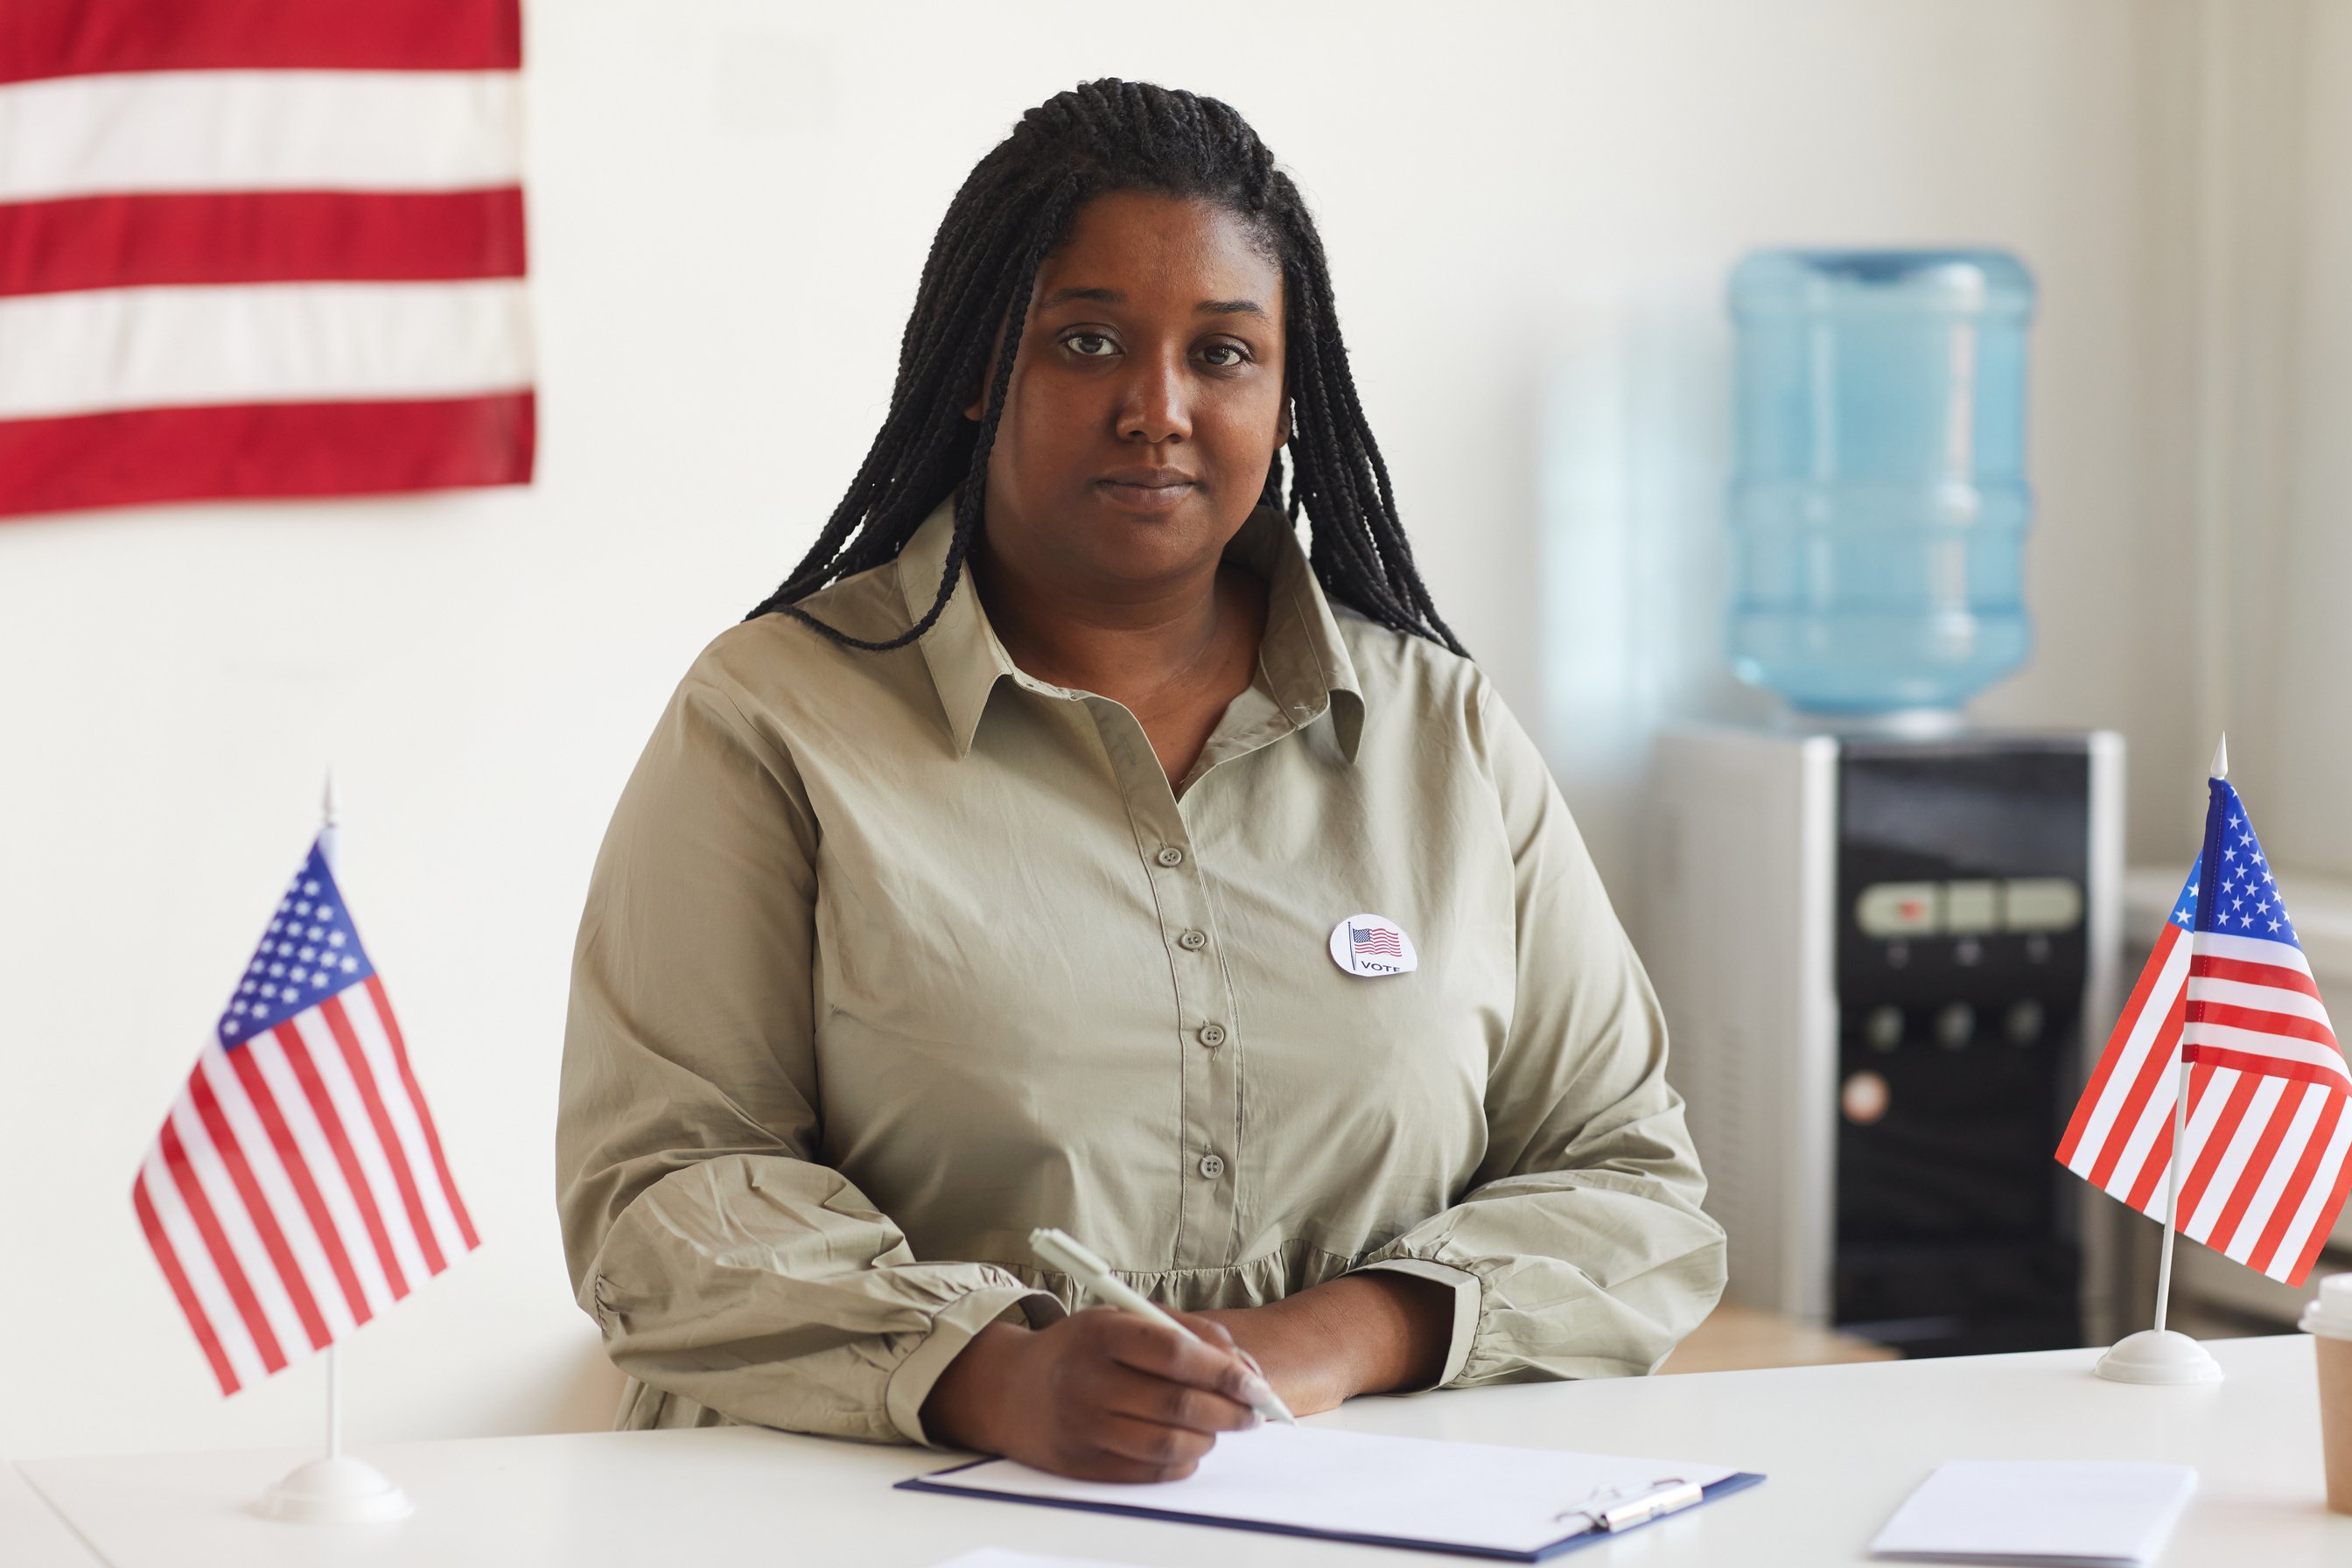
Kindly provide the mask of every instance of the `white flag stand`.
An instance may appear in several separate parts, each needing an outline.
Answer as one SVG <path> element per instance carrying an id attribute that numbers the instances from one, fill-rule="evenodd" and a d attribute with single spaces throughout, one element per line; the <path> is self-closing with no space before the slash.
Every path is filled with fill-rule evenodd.
<path id="1" fill-rule="evenodd" d="M 2129 1334 L 2112 1346 L 2095 1366 L 2096 1374 L 2108 1380 L 2146 1384 L 2190 1384 L 2216 1383 L 2223 1378 L 2221 1368 L 2200 1343 L 2187 1335 L 2166 1328 L 2170 1279 L 2177 1230 L 2181 1169 L 2186 1160 L 2185 1110 L 2191 1080 L 2183 1041 L 2177 1059 L 2171 1149 L 2168 1163 L 2166 1218 L 2161 1247 L 2153 1328 Z M 2227 777 L 2226 734 L 2217 747 L 2210 773 L 2213 778 Z"/>
<path id="2" fill-rule="evenodd" d="M 341 1452 L 339 1346 L 331 1342 L 324 1351 L 327 1380 L 327 1454 L 302 1465 L 271 1486 L 254 1507 L 264 1517 L 289 1522 L 337 1524 L 385 1523 L 407 1517 L 415 1509 L 405 1493 L 374 1467 Z M 331 870 L 337 869 L 336 840 L 339 812 L 331 771 L 324 787 L 320 849 Z"/>

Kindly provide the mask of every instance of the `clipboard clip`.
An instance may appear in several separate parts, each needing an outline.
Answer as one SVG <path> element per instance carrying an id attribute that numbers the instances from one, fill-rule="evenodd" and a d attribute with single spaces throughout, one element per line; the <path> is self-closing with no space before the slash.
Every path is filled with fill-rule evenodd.
<path id="1" fill-rule="evenodd" d="M 1646 1483 L 1631 1483 L 1597 1492 L 1582 1505 L 1554 1516 L 1562 1522 L 1583 1519 L 1588 1531 L 1616 1532 L 1640 1525 L 1704 1501 L 1705 1492 L 1700 1485 L 1677 1478 L 1664 1478 Z"/>

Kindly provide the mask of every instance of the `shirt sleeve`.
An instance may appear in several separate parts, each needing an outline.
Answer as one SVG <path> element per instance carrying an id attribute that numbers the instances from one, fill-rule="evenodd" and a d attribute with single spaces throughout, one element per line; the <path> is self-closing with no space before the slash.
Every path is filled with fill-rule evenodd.
<path id="1" fill-rule="evenodd" d="M 1655 998 L 1539 752 L 1499 700 L 1482 683 L 1474 729 L 1494 782 L 1515 868 L 1516 1010 L 1490 1070 L 1484 1101 L 1490 1136 L 1486 1158 L 1460 1201 L 1371 1255 L 1365 1267 L 1403 1271 L 1452 1288 L 1454 1331 L 1441 1385 L 1646 1373 L 1714 1307 L 1727 1279 L 1724 1231 L 1700 1206 L 1706 1187 L 1676 1092 L 1665 1081 L 1666 1034 Z"/>
<path id="2" fill-rule="evenodd" d="M 679 688 L 625 788 L 596 863 L 575 952 L 557 1126 L 559 1206 L 576 1300 L 599 1322 L 611 1360 L 640 1382 L 746 1423 L 872 1440 L 929 1442 L 919 1412 L 938 1375 L 982 1327 L 1015 1309 L 1040 1319 L 1059 1314 L 1054 1300 L 993 1265 L 917 1262 L 900 1229 L 840 1173 L 821 1163 L 812 1002 L 819 827 L 784 744 L 750 723 L 724 685 L 698 672 Z"/>

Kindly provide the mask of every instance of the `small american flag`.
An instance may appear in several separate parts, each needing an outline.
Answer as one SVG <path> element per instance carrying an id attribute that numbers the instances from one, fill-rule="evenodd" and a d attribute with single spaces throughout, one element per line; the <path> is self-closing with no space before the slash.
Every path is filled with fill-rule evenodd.
<path id="1" fill-rule="evenodd" d="M 2179 1060 L 2190 1063 L 2179 1231 L 2289 1285 L 2300 1285 L 2331 1231 L 2352 1183 L 2352 1080 L 2266 857 L 2234 787 L 2212 779 L 2204 847 L 2066 1129 L 2057 1157 L 2072 1171 L 2151 1216 L 2164 1221 Z"/>
<path id="2" fill-rule="evenodd" d="M 1401 933 L 1393 928 L 1383 926 L 1360 927 L 1350 924 L 1349 934 L 1352 952 L 1359 957 L 1372 956 L 1391 958 L 1402 961 Z"/>
<path id="3" fill-rule="evenodd" d="M 346 1335 L 478 1245 L 380 979 L 362 945 L 323 850 L 323 835 L 288 889 L 215 1030 L 144 1158 L 133 1188 L 133 1204 L 145 1236 L 226 1395 Z"/>

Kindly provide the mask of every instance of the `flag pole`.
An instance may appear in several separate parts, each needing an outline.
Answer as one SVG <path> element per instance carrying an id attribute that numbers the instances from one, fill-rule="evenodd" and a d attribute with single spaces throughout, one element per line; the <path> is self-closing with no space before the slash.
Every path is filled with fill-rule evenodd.
<path id="1" fill-rule="evenodd" d="M 2222 1371 L 2205 1348 L 2195 1340 L 2167 1327 L 2169 1288 L 2178 1227 L 2181 1170 L 2187 1159 L 2186 1107 L 2191 1082 L 2185 1035 L 2177 1041 L 2171 1146 L 2167 1164 L 2167 1198 L 2152 1329 L 2126 1336 L 2105 1353 L 2093 1370 L 2108 1380 L 2147 1384 L 2196 1384 L 2221 1381 Z M 2200 917 L 2212 907 L 2219 866 L 2214 807 L 2209 801 L 2196 907 Z M 2211 779 L 2227 777 L 2226 733 L 2218 745 L 2209 770 Z"/>
<path id="2" fill-rule="evenodd" d="M 269 1488 L 254 1508 L 265 1517 L 288 1522 L 323 1524 L 387 1523 L 407 1517 L 415 1509 L 405 1493 L 373 1466 L 342 1453 L 341 1436 L 341 1396 L 338 1342 L 331 1339 L 324 1350 L 327 1415 L 326 1457 L 301 1465 Z M 338 847 L 340 808 L 333 772 L 330 767 L 323 785 L 318 849 L 330 873 L 340 877 Z"/>
<path id="3" fill-rule="evenodd" d="M 341 1391 L 339 1342 L 331 1339 L 324 1351 L 327 1394 L 327 1458 L 331 1461 L 341 1458 Z M 319 838 L 320 855 L 331 871 L 339 871 L 338 857 L 339 798 L 331 764 L 326 772 L 321 798 L 321 824 Z M 2162 1308 L 2159 1301 L 2158 1323 L 2162 1326 Z"/>

